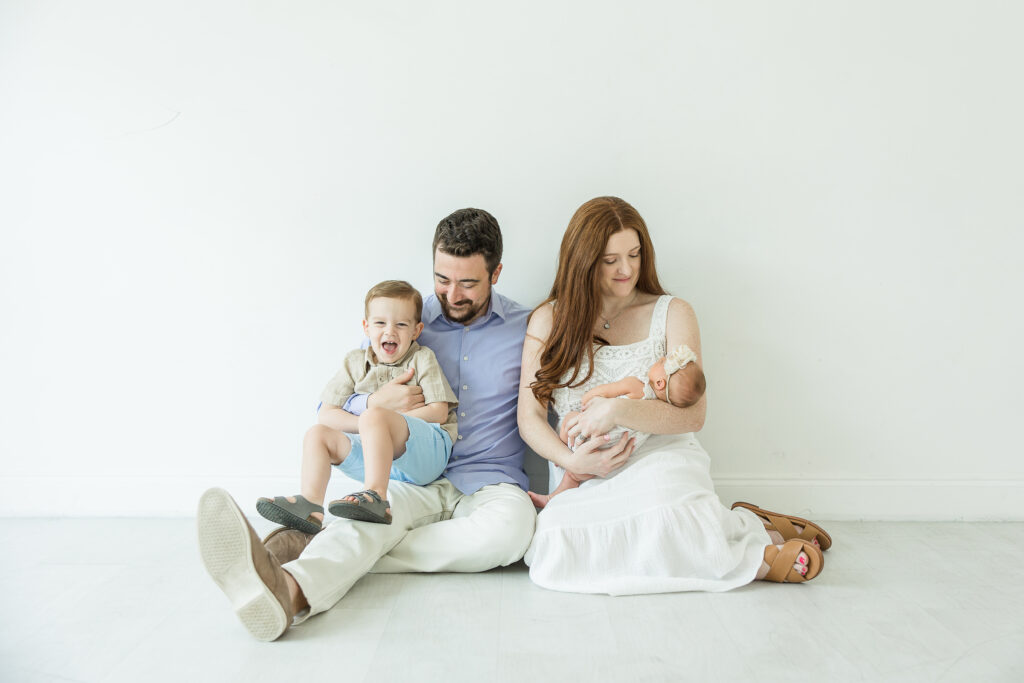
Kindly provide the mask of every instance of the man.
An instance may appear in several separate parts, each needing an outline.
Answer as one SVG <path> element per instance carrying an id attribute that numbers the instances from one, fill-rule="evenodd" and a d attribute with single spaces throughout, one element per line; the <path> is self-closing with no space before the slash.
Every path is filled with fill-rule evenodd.
<path id="1" fill-rule="evenodd" d="M 309 609 L 309 616 L 329 609 L 367 572 L 477 572 L 514 563 L 523 557 L 532 537 L 537 514 L 525 491 L 528 482 L 522 466 L 525 446 L 519 436 L 516 415 L 522 349 L 529 310 L 492 289 L 501 274 L 502 237 L 496 220 L 484 210 L 463 208 L 439 222 L 433 244 L 435 293 L 424 302 L 421 343 L 433 350 L 458 399 L 458 436 L 443 477 L 424 488 L 393 481 L 390 486 L 395 520 L 389 525 L 339 520 L 312 537 L 293 530 L 271 533 L 264 547 L 234 501 L 220 488 L 203 494 L 198 511 L 199 542 L 204 565 L 231 601 L 244 625 L 260 640 L 276 640 L 291 624 L 294 616 Z M 422 388 L 405 384 L 411 376 L 404 376 L 370 396 L 353 395 L 343 408 L 357 415 L 369 405 L 403 411 L 423 405 Z"/>

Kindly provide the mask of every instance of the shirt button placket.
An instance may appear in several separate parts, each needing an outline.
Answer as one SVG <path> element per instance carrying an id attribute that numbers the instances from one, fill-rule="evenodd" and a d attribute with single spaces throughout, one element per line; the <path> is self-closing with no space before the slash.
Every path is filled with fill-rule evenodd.
<path id="1" fill-rule="evenodd" d="M 468 353 L 465 348 L 466 341 L 466 336 L 469 330 L 469 326 L 464 326 L 463 330 L 462 343 L 462 358 L 463 362 L 468 361 L 469 358 Z M 464 384 L 461 387 L 463 391 L 468 390 L 468 385 Z M 461 367 L 460 370 L 460 375 L 465 377 L 465 373 Z M 465 417 L 465 413 L 461 413 L 461 417 Z"/>

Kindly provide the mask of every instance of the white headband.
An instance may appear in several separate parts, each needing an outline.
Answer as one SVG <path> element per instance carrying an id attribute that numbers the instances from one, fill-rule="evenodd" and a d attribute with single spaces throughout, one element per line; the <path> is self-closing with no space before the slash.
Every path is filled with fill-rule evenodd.
<path id="1" fill-rule="evenodd" d="M 697 356 L 694 351 L 684 344 L 672 351 L 666 358 L 664 366 L 666 377 L 670 377 L 673 373 L 684 368 L 689 363 L 697 361 Z"/>
<path id="2" fill-rule="evenodd" d="M 696 362 L 697 358 L 696 354 L 687 345 L 683 344 L 672 351 L 666 358 L 664 365 L 666 376 L 665 392 L 667 402 L 671 403 L 669 392 L 669 381 L 672 374 L 682 369 L 691 362 Z"/>

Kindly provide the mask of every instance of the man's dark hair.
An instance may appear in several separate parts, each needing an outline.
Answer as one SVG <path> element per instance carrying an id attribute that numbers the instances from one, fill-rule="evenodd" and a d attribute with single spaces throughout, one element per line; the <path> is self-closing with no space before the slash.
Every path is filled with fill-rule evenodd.
<path id="1" fill-rule="evenodd" d="M 488 275 L 492 274 L 501 261 L 502 251 L 502 236 L 496 219 L 487 211 L 473 208 L 464 208 L 456 211 L 440 221 L 435 232 L 432 249 L 432 255 L 439 249 L 444 253 L 458 257 L 467 257 L 479 254 L 484 257 Z"/>

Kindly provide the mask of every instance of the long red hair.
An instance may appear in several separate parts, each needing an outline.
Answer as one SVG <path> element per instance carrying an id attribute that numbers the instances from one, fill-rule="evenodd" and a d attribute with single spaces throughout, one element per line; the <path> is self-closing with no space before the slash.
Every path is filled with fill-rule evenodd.
<path id="1" fill-rule="evenodd" d="M 549 404 L 555 388 L 580 386 L 592 377 L 595 346 L 608 345 L 606 340 L 591 333 L 601 310 L 601 293 L 597 274 L 598 264 L 611 235 L 632 228 L 639 235 L 641 256 L 640 271 L 636 287 L 641 292 L 659 295 L 665 294 L 657 276 L 654 249 L 644 220 L 632 206 L 620 198 L 608 196 L 592 199 L 579 207 L 572 217 L 561 242 L 557 272 L 548 297 L 536 310 L 554 301 L 552 327 L 541 355 L 541 364 L 530 387 L 535 397 L 544 405 Z M 588 360 L 586 376 L 579 379 L 583 356 Z M 564 383 L 560 380 L 571 369 L 571 374 Z"/>

